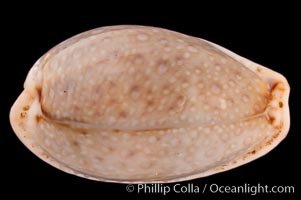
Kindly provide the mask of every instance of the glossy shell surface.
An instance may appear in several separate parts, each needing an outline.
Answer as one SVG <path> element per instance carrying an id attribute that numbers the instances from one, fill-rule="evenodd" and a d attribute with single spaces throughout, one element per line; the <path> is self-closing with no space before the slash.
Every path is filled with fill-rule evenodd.
<path id="1" fill-rule="evenodd" d="M 289 85 L 283 76 L 269 69 L 245 59 L 226 49 L 205 40 L 160 28 L 140 26 L 110 26 L 88 31 L 66 40 L 49 51 L 36 62 L 27 76 L 23 91 L 11 109 L 10 118 L 13 129 L 21 141 L 35 154 L 48 163 L 66 172 L 90 179 L 115 182 L 168 182 L 179 181 L 202 177 L 231 169 L 251 161 L 265 154 L 275 147 L 287 134 L 290 125 L 288 103 Z"/>

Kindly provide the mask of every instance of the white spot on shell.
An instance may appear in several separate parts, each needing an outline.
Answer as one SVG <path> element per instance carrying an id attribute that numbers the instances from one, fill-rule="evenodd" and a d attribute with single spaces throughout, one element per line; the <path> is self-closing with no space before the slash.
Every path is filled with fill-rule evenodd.
<path id="1" fill-rule="evenodd" d="M 102 49 L 101 48 L 100 53 L 101 56 L 105 56 L 106 54 L 106 50 Z"/>
<path id="2" fill-rule="evenodd" d="M 140 95 L 141 94 L 137 91 L 133 91 L 131 94 L 132 98 L 133 98 L 137 99 Z"/>
<path id="3" fill-rule="evenodd" d="M 212 87 L 212 92 L 215 94 L 217 94 L 221 92 L 221 91 L 220 87 L 216 84 L 213 84 Z"/>
<path id="4" fill-rule="evenodd" d="M 238 80 L 242 80 L 242 78 L 240 74 L 236 74 L 235 76 Z"/>
<path id="5" fill-rule="evenodd" d="M 254 109 L 255 107 L 255 111 L 260 111 L 260 106 L 257 104 L 255 104 Z"/>
<path id="6" fill-rule="evenodd" d="M 183 65 L 183 60 L 178 60 L 177 63 L 177 65 L 181 65 L 179 66 Z"/>
<path id="7" fill-rule="evenodd" d="M 164 51 L 169 52 L 171 51 L 171 48 L 170 47 L 166 47 L 165 49 L 164 47 Z"/>
<path id="8" fill-rule="evenodd" d="M 180 118 L 182 121 L 186 120 L 187 118 L 187 116 L 185 115 L 181 115 Z"/>
<path id="9" fill-rule="evenodd" d="M 148 40 L 148 35 L 144 34 L 138 34 L 137 37 L 137 39 L 141 41 L 145 41 Z"/>
<path id="10" fill-rule="evenodd" d="M 175 77 L 171 77 L 169 80 L 170 83 L 175 83 L 176 82 L 176 78 Z"/>
<path id="11" fill-rule="evenodd" d="M 184 58 L 186 58 L 186 59 L 190 57 L 190 55 L 187 51 L 185 54 L 184 52 L 184 56 L 183 54 Z"/>
<path id="12" fill-rule="evenodd" d="M 247 95 L 243 95 L 242 98 L 243 102 L 248 102 L 249 98 Z"/>
<path id="13" fill-rule="evenodd" d="M 190 89 L 190 92 L 188 93 L 192 94 L 192 96 L 190 99 L 191 102 L 196 102 L 197 101 L 195 96 L 193 96 L 193 94 L 194 94 L 196 90 L 194 88 Z"/>
<path id="14" fill-rule="evenodd" d="M 143 62 L 143 58 L 139 56 L 135 58 L 135 64 L 142 64 Z"/>
<path id="15" fill-rule="evenodd" d="M 164 91 L 163 89 L 163 94 L 166 95 L 170 94 L 170 91 L 166 89 Z"/>
<path id="16" fill-rule="evenodd" d="M 160 42 L 161 44 L 166 45 L 168 42 L 169 41 L 165 39 L 161 39 Z"/>
<path id="17" fill-rule="evenodd" d="M 190 85 L 188 83 L 184 82 L 182 85 L 183 90 L 184 89 L 188 87 Z"/>
<path id="18" fill-rule="evenodd" d="M 196 110 L 196 108 L 195 107 L 191 107 L 190 110 L 191 112 L 195 112 Z"/>
<path id="19" fill-rule="evenodd" d="M 222 58 L 221 61 L 222 64 L 226 64 L 226 59 Z"/>
<path id="20" fill-rule="evenodd" d="M 135 72 L 135 68 L 133 67 L 132 66 L 129 70 L 129 74 L 134 74 Z"/>
<path id="21" fill-rule="evenodd" d="M 221 109 L 226 109 L 227 105 L 225 99 L 220 99 L 220 105 Z"/>
<path id="22" fill-rule="evenodd" d="M 198 86 L 200 89 L 204 88 L 204 84 L 203 83 L 199 83 Z"/>
<path id="23" fill-rule="evenodd" d="M 189 76 L 191 75 L 191 72 L 188 70 L 186 70 L 185 73 L 188 77 Z"/>
<path id="24" fill-rule="evenodd" d="M 233 87 L 235 86 L 235 82 L 233 80 L 229 80 L 229 84 L 232 88 Z"/>
<path id="25" fill-rule="evenodd" d="M 188 46 L 188 51 L 196 53 L 194 52 L 197 52 L 197 49 L 196 48 L 192 46 Z"/>
<path id="26" fill-rule="evenodd" d="M 155 143 L 156 139 L 156 137 L 154 136 L 150 136 L 152 137 L 148 137 L 150 138 L 148 139 L 150 143 Z"/>
<path id="27" fill-rule="evenodd" d="M 164 63 L 160 63 L 158 67 L 158 69 L 159 73 L 163 73 L 167 71 L 167 65 Z"/>
<path id="28" fill-rule="evenodd" d="M 204 104 L 204 110 L 208 111 L 210 107 L 208 107 L 210 106 L 206 104 L 205 106 Z"/>

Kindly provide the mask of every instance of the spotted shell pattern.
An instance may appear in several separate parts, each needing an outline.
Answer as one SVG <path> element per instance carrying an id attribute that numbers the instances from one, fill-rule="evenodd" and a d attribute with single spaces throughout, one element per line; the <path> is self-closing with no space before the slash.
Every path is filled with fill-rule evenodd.
<path id="1" fill-rule="evenodd" d="M 48 163 L 66 172 L 90 179 L 115 182 L 171 182 L 203 177 L 230 169 L 251 161 L 265 154 L 275 147 L 287 134 L 289 127 L 289 110 L 288 105 L 289 85 L 283 76 L 269 69 L 254 63 L 222 47 L 202 39 L 160 28 L 141 26 L 112 26 L 99 28 L 82 33 L 63 42 L 50 50 L 37 61 L 30 71 L 25 82 L 23 91 L 11 109 L 10 118 L 13 129 L 22 142 L 35 154 Z"/>

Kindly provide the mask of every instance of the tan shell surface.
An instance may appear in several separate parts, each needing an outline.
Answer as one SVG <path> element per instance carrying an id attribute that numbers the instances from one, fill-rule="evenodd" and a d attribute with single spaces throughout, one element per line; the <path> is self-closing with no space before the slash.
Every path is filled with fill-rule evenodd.
<path id="1" fill-rule="evenodd" d="M 78 35 L 56 46 L 39 59 L 28 74 L 23 91 L 11 110 L 11 123 L 17 135 L 28 148 L 45 161 L 67 172 L 97 180 L 121 182 L 163 182 L 183 180 L 205 176 L 229 169 L 250 161 L 266 153 L 279 143 L 287 134 L 289 126 L 289 115 L 288 104 L 289 86 L 284 77 L 279 74 L 245 59 L 221 47 L 201 39 L 159 28 L 139 26 L 113 26 L 92 30 Z"/>

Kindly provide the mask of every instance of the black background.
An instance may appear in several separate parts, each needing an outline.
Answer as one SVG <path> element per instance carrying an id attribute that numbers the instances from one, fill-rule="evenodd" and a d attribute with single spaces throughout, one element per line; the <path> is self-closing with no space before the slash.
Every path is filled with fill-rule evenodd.
<path id="1" fill-rule="evenodd" d="M 83 6 L 80 10 L 69 7 L 62 8 L 59 4 L 50 9 L 47 4 L 34 6 L 29 9 L 20 5 L 12 5 L 7 7 L 7 13 L 1 16 L 2 28 L 2 59 L 1 70 L 2 68 L 0 107 L 1 120 L 0 124 L 1 170 L 0 179 L 2 183 L 1 191 L 12 197 L 21 193 L 23 197 L 42 198 L 38 192 L 58 198 L 62 196 L 73 197 L 84 195 L 89 199 L 102 199 L 106 196 L 134 199 L 145 199 L 149 194 L 128 193 L 124 184 L 98 182 L 84 179 L 62 172 L 45 163 L 32 154 L 17 138 L 11 128 L 8 117 L 10 108 L 23 89 L 23 83 L 29 70 L 36 60 L 52 47 L 62 41 L 76 34 L 93 28 L 110 25 L 131 24 L 148 25 L 162 27 L 209 40 L 235 52 L 240 55 L 281 73 L 288 79 L 291 87 L 290 103 L 291 115 L 291 127 L 287 138 L 276 148 L 265 156 L 253 162 L 230 171 L 204 178 L 180 183 L 184 185 L 191 183 L 202 188 L 204 184 L 235 185 L 242 185 L 246 183 L 252 185 L 293 185 L 295 189 L 295 194 L 271 194 L 267 195 L 259 194 L 255 196 L 238 194 L 210 194 L 209 190 L 206 194 L 177 194 L 173 193 L 166 196 L 159 194 L 153 195 L 157 199 L 169 198 L 182 199 L 194 198 L 199 199 L 205 199 L 209 198 L 220 199 L 227 197 L 234 199 L 244 199 L 248 198 L 261 199 L 295 199 L 300 193 L 300 141 L 300 120 L 299 116 L 301 100 L 300 89 L 301 84 L 299 72 L 300 64 L 300 36 L 298 15 L 293 6 L 278 5 L 278 8 L 246 5 L 240 5 L 231 9 L 222 5 L 217 10 L 217 5 L 208 7 L 196 5 L 184 6 L 179 9 L 174 9 L 171 5 L 164 8 L 160 6 L 146 3 L 142 8 L 137 8 L 133 5 L 121 5 L 116 2 L 115 6 L 108 7 L 104 6 Z M 15 192 L 9 192 L 11 188 Z"/>

